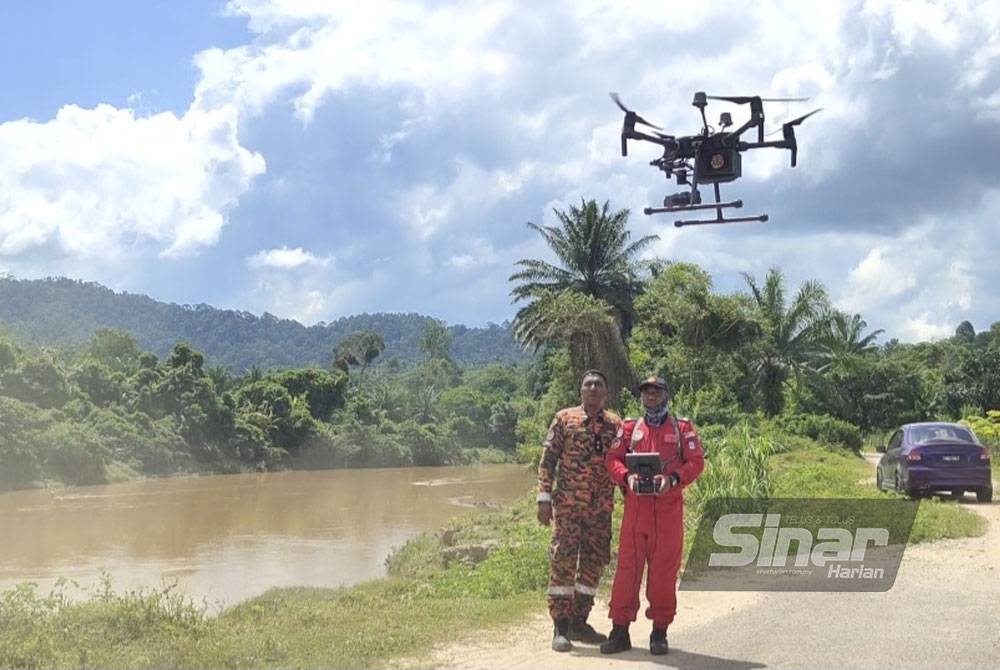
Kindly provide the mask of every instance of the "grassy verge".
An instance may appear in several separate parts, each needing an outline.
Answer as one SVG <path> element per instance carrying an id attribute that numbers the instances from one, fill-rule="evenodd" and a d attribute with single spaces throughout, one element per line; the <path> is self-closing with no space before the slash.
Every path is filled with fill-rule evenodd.
<path id="1" fill-rule="evenodd" d="M 876 491 L 874 484 L 860 483 L 873 477 L 873 467 L 861 457 L 814 448 L 776 455 L 769 461 L 769 468 L 774 486 L 773 497 L 844 498 L 860 498 L 873 499 L 899 497 L 897 493 Z M 981 536 L 985 533 L 988 523 L 983 517 L 951 501 L 924 499 L 920 503 L 909 541 L 915 543 L 950 538 Z"/>
<path id="2" fill-rule="evenodd" d="M 57 592 L 45 597 L 26 585 L 0 595 L 0 666 L 26 668 L 99 667 L 103 668 L 384 667 L 397 657 L 418 657 L 431 647 L 465 633 L 520 621 L 531 611 L 543 611 L 550 531 L 535 523 L 533 497 L 526 496 L 508 509 L 477 510 L 436 533 L 423 534 L 398 550 L 386 561 L 390 577 L 342 589 L 288 588 L 274 590 L 233 607 L 215 617 L 169 590 L 115 595 L 107 584 L 85 602 L 72 602 Z M 891 497 L 859 482 L 871 477 L 871 465 L 849 452 L 757 435 L 744 427 L 719 436 L 710 447 L 707 471 L 687 493 L 686 525 L 693 528 L 704 503 L 713 497 Z M 982 518 L 952 502 L 922 501 L 911 541 L 982 534 L 986 525 Z M 606 594 L 614 564 L 601 584 Z M 621 516 L 621 503 L 615 513 L 615 537 Z"/>
<path id="3" fill-rule="evenodd" d="M 416 655 L 459 632 L 513 623 L 544 604 L 541 594 L 547 579 L 548 532 L 534 521 L 534 502 L 526 497 L 511 509 L 484 511 L 462 518 L 439 534 L 427 534 L 406 545 L 387 561 L 391 576 L 343 589 L 286 588 L 273 590 L 224 611 L 217 618 L 171 591 L 140 591 L 116 596 L 108 582 L 84 603 L 65 598 L 63 586 L 45 597 L 28 584 L 0 595 L 0 667 L 37 668 L 90 667 L 111 668 L 292 667 L 315 668 L 346 667 L 383 667 L 391 657 Z M 493 547 L 489 557 L 473 566 L 463 551 L 488 541 Z"/>

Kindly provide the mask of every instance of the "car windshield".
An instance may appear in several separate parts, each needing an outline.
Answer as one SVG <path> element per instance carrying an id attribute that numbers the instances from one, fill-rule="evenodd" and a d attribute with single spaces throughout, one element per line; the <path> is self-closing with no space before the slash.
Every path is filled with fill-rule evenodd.
<path id="1" fill-rule="evenodd" d="M 911 435 L 912 442 L 923 443 L 949 441 L 957 441 L 975 444 L 976 440 L 970 430 L 959 426 L 952 426 L 944 425 L 942 426 L 927 426 L 914 428 Z"/>

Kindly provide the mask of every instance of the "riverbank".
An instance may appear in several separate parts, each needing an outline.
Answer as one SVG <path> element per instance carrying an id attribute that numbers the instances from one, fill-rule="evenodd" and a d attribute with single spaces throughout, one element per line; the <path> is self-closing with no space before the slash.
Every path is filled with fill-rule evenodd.
<path id="1" fill-rule="evenodd" d="M 143 473 L 124 461 L 113 460 L 103 465 L 103 480 L 86 484 L 75 484 L 52 478 L 8 482 L 0 481 L 0 494 L 22 491 L 46 490 L 57 496 L 65 489 L 139 482 L 149 480 L 165 480 L 192 477 L 310 471 L 333 469 L 342 470 L 373 469 L 362 465 L 333 468 L 322 467 L 300 458 L 284 465 L 267 469 L 249 466 L 218 468 L 207 467 L 186 469 L 162 473 Z M 453 467 L 487 465 L 512 465 L 517 463 L 516 454 L 495 449 L 473 449 L 468 452 L 465 459 L 455 465 L 420 465 L 420 464 L 384 466 L 380 469 L 404 467 Z"/>
<path id="2" fill-rule="evenodd" d="M 544 609 L 549 530 L 536 524 L 533 496 L 527 495 L 510 508 L 481 507 L 435 533 L 428 533 L 406 544 L 388 559 L 390 577 L 343 589 L 297 588 L 275 589 L 210 617 L 208 612 L 171 592 L 103 593 L 84 603 L 70 603 L 56 595 L 43 597 L 26 588 L 4 594 L 0 602 L 0 617 L 7 624 L 0 633 L 0 666 L 13 667 L 382 667 L 427 658 L 457 639 L 478 640 L 519 625 Z M 765 466 L 774 495 L 872 497 L 880 494 L 859 484 L 870 467 L 859 457 L 813 447 L 770 456 Z M 920 507 L 914 541 L 983 534 L 986 522 L 954 502 L 925 501 Z M 718 614 L 734 604 L 721 598 Z M 726 449 L 750 449 L 750 443 L 729 445 Z M 605 595 L 610 580 L 605 578 L 601 589 Z"/>
<path id="3" fill-rule="evenodd" d="M 441 551 L 418 559 L 421 541 L 409 544 L 410 557 L 424 562 L 422 570 L 411 562 L 396 562 L 408 575 L 396 575 L 341 589 L 305 588 L 278 588 L 222 611 L 218 616 L 169 589 L 116 594 L 110 582 L 85 602 L 72 602 L 60 588 L 51 594 L 39 594 L 26 585 L 0 595 L 0 667 L 24 667 L 378 667 L 399 654 L 417 654 L 461 631 L 492 628 L 519 621 L 535 606 L 546 578 L 547 534 L 533 519 L 533 501 L 527 496 L 510 508 L 483 507 L 462 516 L 442 532 L 424 537 L 447 538 L 452 547 L 470 546 L 474 538 L 490 536 L 495 543 L 488 557 L 477 564 L 441 544 Z"/>

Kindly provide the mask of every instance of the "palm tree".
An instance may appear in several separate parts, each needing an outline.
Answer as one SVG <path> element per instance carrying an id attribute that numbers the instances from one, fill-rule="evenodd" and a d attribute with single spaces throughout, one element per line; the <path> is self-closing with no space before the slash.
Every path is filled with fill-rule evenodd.
<path id="1" fill-rule="evenodd" d="M 571 289 L 560 293 L 553 292 L 542 296 L 532 304 L 519 325 L 524 338 L 533 341 L 567 346 L 569 352 L 572 368 L 578 374 L 590 368 L 602 370 L 608 378 L 609 398 L 611 405 L 617 405 L 618 395 L 623 388 L 635 390 L 636 382 L 629 360 L 628 353 L 612 314 L 612 308 L 603 300 L 582 294 Z"/>
<path id="2" fill-rule="evenodd" d="M 867 322 L 858 314 L 849 315 L 835 309 L 826 316 L 818 343 L 819 347 L 817 354 L 816 371 L 822 373 L 853 356 L 868 356 L 877 350 L 876 340 L 885 330 L 879 329 L 865 335 L 861 334 L 867 329 Z"/>
<path id="3" fill-rule="evenodd" d="M 568 212 L 553 209 L 562 226 L 541 226 L 527 221 L 528 226 L 539 233 L 556 255 L 561 264 L 555 265 L 537 259 L 522 259 L 515 264 L 523 268 L 508 279 L 513 282 L 521 282 L 510 292 L 515 302 L 526 300 L 533 302 L 520 310 L 515 318 L 515 329 L 537 299 L 549 294 L 570 290 L 601 299 L 610 305 L 624 340 L 630 336 L 635 317 L 633 301 L 642 289 L 637 277 L 635 257 L 659 236 L 651 235 L 630 243 L 630 234 L 626 227 L 630 210 L 611 212 L 609 202 L 599 207 L 596 201 L 582 201 L 579 208 L 570 206 Z M 536 346 L 542 343 L 528 342 Z"/>
<path id="4" fill-rule="evenodd" d="M 635 257 L 658 237 L 653 234 L 632 242 L 626 226 L 629 215 L 628 209 L 612 212 L 608 201 L 601 206 L 592 201 L 581 201 L 581 207 L 570 206 L 568 211 L 554 210 L 561 226 L 542 226 L 529 222 L 528 226 L 539 233 L 558 258 L 558 265 L 535 259 L 522 259 L 515 264 L 522 268 L 508 279 L 517 283 L 511 292 L 514 302 L 527 301 L 514 318 L 514 335 L 526 346 L 536 349 L 548 342 L 568 344 L 575 367 L 601 367 L 608 376 L 612 403 L 622 387 L 634 388 L 634 376 L 629 365 L 624 343 L 630 335 L 635 318 L 634 299 L 641 291 Z"/>
<path id="5" fill-rule="evenodd" d="M 802 284 L 791 303 L 786 305 L 784 277 L 780 270 L 773 268 L 768 271 L 763 286 L 759 286 L 752 275 L 744 273 L 743 277 L 748 285 L 762 324 L 764 339 L 762 348 L 754 364 L 757 386 L 762 396 L 765 413 L 772 416 L 780 413 L 784 406 L 783 386 L 792 375 L 796 378 L 798 389 L 802 371 L 815 354 L 819 337 L 822 333 L 824 314 L 828 312 L 828 298 L 824 287 L 819 282 L 809 281 Z"/>

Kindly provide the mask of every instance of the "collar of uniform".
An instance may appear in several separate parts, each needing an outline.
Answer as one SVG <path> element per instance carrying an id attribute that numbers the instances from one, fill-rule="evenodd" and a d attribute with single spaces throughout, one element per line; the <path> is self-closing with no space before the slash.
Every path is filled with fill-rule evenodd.
<path id="1" fill-rule="evenodd" d="M 579 407 L 584 416 L 584 422 L 585 424 L 589 423 L 592 419 L 597 419 L 603 423 L 605 422 L 605 409 L 603 408 L 596 413 L 596 414 L 592 416 L 588 414 L 584 406 L 581 404 Z"/>

